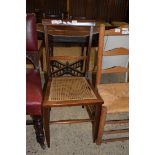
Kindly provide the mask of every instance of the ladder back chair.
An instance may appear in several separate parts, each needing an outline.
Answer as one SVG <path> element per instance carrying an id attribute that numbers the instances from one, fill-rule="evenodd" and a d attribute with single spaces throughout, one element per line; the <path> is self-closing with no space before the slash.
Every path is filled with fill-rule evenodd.
<path id="1" fill-rule="evenodd" d="M 31 116 L 33 120 L 32 122 L 27 120 L 27 125 L 29 125 L 33 124 L 35 130 L 37 142 L 40 144 L 43 149 L 45 148 L 44 141 L 45 137 L 44 136 L 43 126 L 42 111 L 42 94 L 41 81 L 39 69 L 39 55 L 37 41 L 35 14 L 27 14 L 26 19 L 26 60 L 28 64 L 31 64 L 35 67 L 31 68 L 27 68 L 26 71 L 26 114 Z"/>
<path id="2" fill-rule="evenodd" d="M 104 132 L 105 125 L 112 124 L 126 124 L 128 123 L 128 119 L 114 120 L 106 120 L 107 116 L 107 114 L 113 114 L 128 113 L 129 109 L 129 87 L 128 82 L 126 79 L 125 82 L 119 83 L 109 83 L 103 84 L 102 81 L 102 74 L 103 76 L 106 74 L 127 73 L 128 71 L 128 59 L 129 51 L 127 48 L 121 47 L 115 48 L 107 51 L 103 50 L 105 49 L 104 42 L 105 36 L 120 36 L 129 35 L 128 30 L 129 32 L 128 25 L 124 25 L 120 27 L 108 30 L 105 30 L 105 28 L 103 24 L 101 27 L 100 25 L 99 40 L 98 50 L 97 63 L 96 86 L 96 88 L 104 101 L 104 105 L 103 105 L 101 113 L 99 129 L 97 142 L 100 144 L 103 142 L 121 141 L 129 139 L 128 138 L 128 136 L 123 136 L 116 138 L 106 138 L 106 139 L 102 137 L 103 135 L 125 133 L 123 134 L 128 134 L 128 128 L 116 130 L 105 130 Z M 117 57 L 122 56 L 124 56 L 126 61 L 125 65 L 120 65 L 120 61 L 117 66 L 111 66 L 107 68 L 104 68 L 105 59 L 103 58 L 108 57 L 109 62 L 111 58 L 115 56 Z"/>
<path id="3" fill-rule="evenodd" d="M 50 129 L 49 125 L 55 123 L 75 123 L 88 122 L 92 122 L 93 132 L 93 141 L 95 142 L 97 138 L 98 129 L 101 110 L 103 101 L 97 92 L 89 81 L 87 71 L 88 73 L 89 63 L 90 52 L 92 41 L 93 32 L 97 33 L 97 28 L 96 30 L 93 23 L 80 23 L 76 24 L 72 23 L 62 24 L 53 24 L 44 19 L 42 22 L 43 26 L 44 24 L 45 41 L 47 61 L 48 71 L 48 78 L 45 95 L 43 104 L 44 118 L 44 126 L 46 139 L 48 147 L 50 147 Z M 62 40 L 71 40 L 71 42 L 84 39 L 87 43 L 88 49 L 84 56 L 55 56 L 50 53 L 49 46 L 49 33 L 54 37 L 64 38 Z M 88 112 L 90 119 L 83 118 L 85 119 L 74 119 L 72 118 L 68 120 L 64 120 L 50 121 L 50 112 L 51 108 L 56 107 L 68 107 L 71 106 L 85 106 Z M 90 111 L 92 106 L 95 106 L 95 111 L 92 115 Z M 83 66 L 82 68 L 81 70 L 81 66 Z M 72 62 L 69 61 L 72 60 Z"/>

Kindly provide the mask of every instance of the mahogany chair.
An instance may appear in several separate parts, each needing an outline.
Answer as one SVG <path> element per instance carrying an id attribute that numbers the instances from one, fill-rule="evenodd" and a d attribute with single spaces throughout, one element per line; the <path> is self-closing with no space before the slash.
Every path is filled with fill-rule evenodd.
<path id="1" fill-rule="evenodd" d="M 126 82 L 118 83 L 113 83 L 103 84 L 104 80 L 102 79 L 102 75 L 109 74 L 127 73 L 128 71 L 128 58 L 129 50 L 126 48 L 120 47 L 105 51 L 104 36 L 122 36 L 129 35 L 128 30 L 129 32 L 128 25 L 124 25 L 115 29 L 105 30 L 105 28 L 103 24 L 100 28 L 99 38 L 97 66 L 96 87 L 100 95 L 104 101 L 104 106 L 103 104 L 100 120 L 97 143 L 100 144 L 103 142 L 107 142 L 118 141 L 128 140 L 128 136 L 124 136 L 123 134 L 128 134 L 128 128 L 119 129 L 115 130 L 112 129 L 104 130 L 105 126 L 109 124 L 113 124 L 117 125 L 122 124 L 127 125 L 128 121 L 128 119 L 123 119 L 117 120 L 114 118 L 116 120 L 107 120 L 107 114 L 117 114 L 128 113 L 129 111 L 129 87 L 128 80 L 123 80 Z M 115 57 L 122 57 L 122 60 L 125 61 L 124 65 L 119 65 L 123 63 L 120 63 L 121 59 L 119 59 L 119 63 L 112 66 L 106 68 L 104 67 L 105 63 L 107 60 L 105 61 L 105 57 L 108 58 L 108 62 L 109 61 Z M 115 136 L 118 138 L 103 138 L 103 135 L 112 134 L 112 135 L 117 134 L 118 134 L 122 132 L 121 137 Z"/>
<path id="2" fill-rule="evenodd" d="M 26 57 L 27 63 L 29 63 L 33 64 L 34 68 L 27 68 L 26 71 L 26 114 L 31 116 L 33 121 L 34 122 L 27 121 L 27 125 L 32 124 L 34 125 L 34 127 L 36 135 L 37 142 L 41 145 L 42 148 L 45 148 L 44 141 L 45 138 L 44 137 L 43 125 L 42 116 L 42 91 L 40 74 L 39 69 L 39 54 L 38 50 L 36 29 L 35 18 L 35 14 L 27 14 L 26 19 Z"/>
<path id="3" fill-rule="evenodd" d="M 57 123 L 75 123 L 88 122 L 92 122 L 93 132 L 93 141 L 96 142 L 100 118 L 100 114 L 103 102 L 101 98 L 90 82 L 88 78 L 89 59 L 93 33 L 98 33 L 94 26 L 94 23 L 80 23 L 81 26 L 77 26 L 77 25 L 73 23 L 67 24 L 51 24 L 51 22 L 43 19 L 42 23 L 44 26 L 45 39 L 46 51 L 48 71 L 48 78 L 46 90 L 43 104 L 44 126 L 46 139 L 48 147 L 50 147 L 50 124 Z M 64 41 L 68 40 L 73 41 L 83 40 L 83 41 L 87 42 L 88 49 L 86 54 L 82 56 L 66 56 L 62 55 L 60 56 L 56 56 L 50 52 L 49 47 L 49 42 L 52 40 L 49 40 L 49 32 L 53 37 L 58 37 Z M 50 111 L 54 107 L 60 107 L 66 109 L 63 107 L 71 107 L 73 106 L 85 106 L 88 112 L 90 118 L 79 119 L 59 120 L 54 121 L 50 121 Z M 94 109 L 94 113 L 90 112 Z M 84 64 L 82 68 L 80 67 Z"/>

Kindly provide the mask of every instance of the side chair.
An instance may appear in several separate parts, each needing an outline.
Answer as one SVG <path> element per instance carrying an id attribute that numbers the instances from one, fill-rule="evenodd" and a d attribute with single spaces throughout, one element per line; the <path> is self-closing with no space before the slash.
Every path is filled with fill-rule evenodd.
<path id="1" fill-rule="evenodd" d="M 97 143 L 100 144 L 103 142 L 121 141 L 128 140 L 129 137 L 125 135 L 125 136 L 122 134 L 128 134 L 129 129 L 127 128 L 120 129 L 114 130 L 115 129 L 105 130 L 105 126 L 109 124 L 117 125 L 124 124 L 128 124 L 128 119 L 115 119 L 107 120 L 107 114 L 115 114 L 128 113 L 129 111 L 129 84 L 127 78 L 125 78 L 124 82 L 120 83 L 109 83 L 103 84 L 104 81 L 102 75 L 109 74 L 124 73 L 124 74 L 128 73 L 128 67 L 129 49 L 122 47 L 115 48 L 107 51 L 105 51 L 105 36 L 109 37 L 110 36 L 119 36 L 121 37 L 126 35 L 127 37 L 129 34 L 129 29 L 128 25 L 123 25 L 117 28 L 106 30 L 104 25 L 100 25 L 99 40 L 98 50 L 97 61 L 97 67 L 96 84 L 96 88 L 98 92 L 104 101 L 104 105 L 102 107 L 99 126 Z M 105 63 L 107 60 L 112 62 L 114 57 L 121 57 L 119 56 L 123 57 L 124 65 L 119 65 L 123 63 L 120 63 L 121 59 L 119 59 L 119 63 L 112 66 L 105 68 Z M 116 138 L 103 138 L 103 135 L 110 135 L 108 134 L 112 135 L 116 134 Z M 109 58 L 106 60 L 105 62 L 105 58 Z M 121 132 L 121 136 L 117 136 L 120 134 Z"/>
<path id="2" fill-rule="evenodd" d="M 42 91 L 40 74 L 39 67 L 39 53 L 38 51 L 36 27 L 35 14 L 27 14 L 26 17 L 26 61 L 27 63 L 31 63 L 34 67 L 34 69 L 32 68 L 27 68 L 26 71 L 26 114 L 31 116 L 33 121 L 27 121 L 27 125 L 29 125 L 33 124 L 35 130 L 37 142 L 40 144 L 43 149 L 45 148 L 44 141 L 45 138 L 44 137 L 43 125 L 42 114 Z"/>
<path id="3" fill-rule="evenodd" d="M 69 124 L 73 123 L 92 122 L 93 140 L 95 143 L 97 138 L 101 110 L 103 101 L 89 80 L 88 76 L 88 72 L 90 56 L 90 51 L 92 43 L 92 38 L 94 33 L 98 33 L 97 29 L 95 29 L 94 23 L 85 23 L 53 24 L 47 20 L 43 20 L 42 23 L 44 27 L 45 39 L 46 54 L 46 58 L 48 70 L 48 79 L 45 94 L 43 105 L 43 109 L 44 125 L 46 139 L 48 147 L 50 147 L 50 125 L 56 123 L 60 124 L 60 123 L 64 124 L 69 123 Z M 50 52 L 49 47 L 50 43 L 49 34 L 54 38 L 56 37 L 60 39 L 62 38 L 67 41 L 68 40 L 76 42 L 79 40 L 84 40 L 87 44 L 87 51 L 85 55 L 81 56 L 68 56 L 70 55 L 65 56 L 63 55 L 57 56 Z M 62 120 L 50 121 L 50 111 L 55 107 L 60 107 L 66 109 L 63 107 L 71 107 L 74 106 L 85 106 L 89 115 L 89 119 L 86 118 L 82 119 L 74 119 L 72 118 L 68 120 Z M 94 113 L 90 112 L 94 109 Z"/>

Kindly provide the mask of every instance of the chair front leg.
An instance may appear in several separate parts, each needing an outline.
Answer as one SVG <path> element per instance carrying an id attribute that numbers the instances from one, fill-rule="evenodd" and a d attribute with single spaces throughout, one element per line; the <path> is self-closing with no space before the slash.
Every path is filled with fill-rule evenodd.
<path id="1" fill-rule="evenodd" d="M 43 128 L 43 124 L 42 117 L 40 116 L 32 116 L 34 128 L 35 129 L 36 137 L 37 141 L 43 149 L 45 149 L 45 145 L 44 142 L 45 138 Z"/>
<path id="2" fill-rule="evenodd" d="M 102 143 L 102 138 L 104 131 L 104 127 L 106 123 L 107 109 L 107 107 L 103 106 L 102 106 L 100 118 L 99 126 L 98 133 L 96 141 L 96 144 L 99 145 Z"/>
<path id="3" fill-rule="evenodd" d="M 97 137 L 98 133 L 100 118 L 101 111 L 102 105 L 103 104 L 97 104 L 99 105 L 95 105 L 95 112 L 93 126 L 93 141 L 96 142 Z"/>

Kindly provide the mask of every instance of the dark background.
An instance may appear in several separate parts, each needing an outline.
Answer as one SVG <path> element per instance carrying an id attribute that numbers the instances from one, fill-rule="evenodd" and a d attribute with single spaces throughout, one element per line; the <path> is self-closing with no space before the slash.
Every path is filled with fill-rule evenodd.
<path id="1" fill-rule="evenodd" d="M 40 22 L 42 18 L 47 17 L 57 18 L 61 18 L 62 16 L 62 12 L 64 18 L 81 19 L 95 19 L 95 20 L 108 22 L 115 21 L 120 21 L 129 22 L 129 0 L 31 0 L 26 0 L 26 12 L 35 12 L 37 16 L 37 22 Z M 68 1 L 69 6 L 67 8 L 67 1 Z"/>

